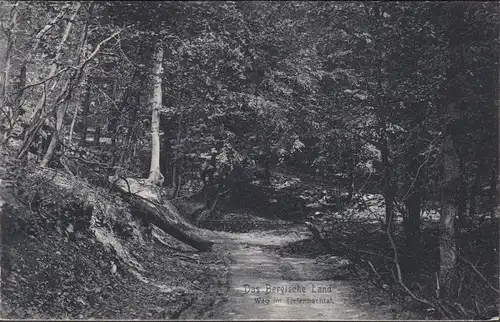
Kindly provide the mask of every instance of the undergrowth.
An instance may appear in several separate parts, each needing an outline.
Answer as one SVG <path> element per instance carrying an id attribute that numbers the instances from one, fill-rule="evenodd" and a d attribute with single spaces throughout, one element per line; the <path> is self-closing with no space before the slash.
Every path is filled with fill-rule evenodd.
<path id="1" fill-rule="evenodd" d="M 413 297 L 402 286 L 397 277 L 397 270 L 394 260 L 394 251 L 384 231 L 375 228 L 373 223 L 351 223 L 349 227 L 343 226 L 325 233 L 330 243 L 337 251 L 336 255 L 350 259 L 355 265 L 358 281 L 364 281 L 364 292 L 370 297 L 385 296 L 407 309 L 428 318 L 439 319 L 443 318 L 464 319 L 484 319 L 499 315 L 496 309 L 498 294 L 498 283 L 496 278 L 498 270 L 498 221 L 491 220 L 478 227 L 461 232 L 458 263 L 453 277 L 456 285 L 455 292 L 444 298 L 437 295 L 438 286 L 435 273 L 439 271 L 439 231 L 436 224 L 427 223 L 421 230 L 421 250 L 418 255 L 418 267 L 413 267 L 415 260 L 405 247 L 405 240 L 402 229 L 395 229 L 392 237 L 397 247 L 398 257 L 404 283 L 418 299 L 424 299 L 430 303 L 441 306 L 443 311 L 450 316 L 445 316 L 431 306 L 424 304 Z M 281 254 L 300 254 L 307 257 L 314 258 L 328 253 L 316 240 L 310 239 L 290 244 L 280 250 Z"/>
<path id="2" fill-rule="evenodd" d="M 23 167 L 13 165 L 4 180 L 9 181 L 9 188 L 1 192 L 5 202 L 2 214 L 2 314 L 3 318 L 32 319 L 90 319 L 162 319 L 177 318 L 183 315 L 194 317 L 203 316 L 210 306 L 209 302 L 222 298 L 227 284 L 227 271 L 223 253 L 217 251 L 193 256 L 196 252 L 167 235 L 163 236 L 164 243 L 160 244 L 153 237 L 150 226 L 141 219 L 133 216 L 128 205 L 120 196 L 75 177 L 50 169 L 42 169 L 25 163 Z"/>

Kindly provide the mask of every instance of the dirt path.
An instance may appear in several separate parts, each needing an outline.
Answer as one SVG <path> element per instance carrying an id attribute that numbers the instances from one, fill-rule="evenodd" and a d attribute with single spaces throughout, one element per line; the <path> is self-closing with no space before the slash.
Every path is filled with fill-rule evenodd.
<path id="1" fill-rule="evenodd" d="M 262 232 L 242 233 L 231 233 L 221 232 L 220 236 L 224 242 L 230 242 L 233 246 L 231 253 L 232 263 L 230 267 L 231 284 L 228 296 L 228 301 L 219 308 L 212 318 L 224 320 L 257 319 L 318 319 L 383 320 L 395 318 L 389 306 L 378 306 L 374 308 L 366 301 L 360 301 L 356 295 L 353 286 L 347 281 L 336 281 L 329 279 L 328 272 L 321 264 L 312 259 L 280 257 L 270 246 L 278 246 L 310 237 L 308 232 L 304 228 L 289 230 L 274 230 Z"/>

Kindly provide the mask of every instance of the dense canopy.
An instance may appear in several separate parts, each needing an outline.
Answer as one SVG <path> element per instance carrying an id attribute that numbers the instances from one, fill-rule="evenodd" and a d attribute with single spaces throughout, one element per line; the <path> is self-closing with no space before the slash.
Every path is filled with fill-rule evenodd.
<path id="1" fill-rule="evenodd" d="M 478 312 L 470 300 L 462 300 L 456 286 L 462 275 L 456 273 L 457 263 L 471 251 L 459 241 L 464 230 L 498 217 L 499 135 L 498 67 L 499 57 L 499 10 L 497 2 L 415 2 L 221 1 L 159 2 L 119 1 L 65 2 L 5 1 L 0 4 L 0 72 L 1 144 L 21 162 L 33 162 L 45 168 L 56 168 L 100 186 L 107 185 L 109 176 L 148 178 L 147 183 L 167 187 L 171 198 L 202 194 L 206 209 L 198 220 L 209 220 L 222 206 L 240 204 L 256 179 L 271 187 L 279 171 L 303 175 L 338 186 L 339 213 L 363 205 L 365 194 L 381 195 L 384 214 L 381 226 L 396 263 L 390 276 L 408 296 L 450 318 L 469 318 Z M 440 213 L 439 235 L 432 237 L 440 246 L 439 267 L 434 269 L 441 283 L 438 298 L 413 278 L 420 275 L 423 240 L 422 215 L 433 212 Z M 306 218 L 312 210 L 291 206 L 279 216 L 285 219 Z M 96 154 L 97 162 L 66 157 L 75 150 L 84 155 Z M 480 273 L 494 294 L 498 295 L 498 274 L 494 286 Z M 399 259 L 395 248 L 405 253 Z"/>

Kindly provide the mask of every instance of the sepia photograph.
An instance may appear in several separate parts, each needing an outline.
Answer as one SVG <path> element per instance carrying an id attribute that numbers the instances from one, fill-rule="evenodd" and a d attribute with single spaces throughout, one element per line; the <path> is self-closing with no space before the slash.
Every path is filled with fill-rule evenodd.
<path id="1" fill-rule="evenodd" d="M 22 1 L 2 0 L 0 8 L 0 320 L 499 320 L 500 122 L 499 78 L 500 46 L 500 1 Z"/>

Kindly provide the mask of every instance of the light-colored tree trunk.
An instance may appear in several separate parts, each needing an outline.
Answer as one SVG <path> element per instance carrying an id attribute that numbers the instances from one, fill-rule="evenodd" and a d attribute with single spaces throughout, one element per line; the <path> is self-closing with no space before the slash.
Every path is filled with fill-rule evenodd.
<path id="1" fill-rule="evenodd" d="M 88 124 L 88 116 L 90 108 L 90 84 L 88 79 L 87 78 L 87 83 L 83 100 L 82 105 L 82 126 L 80 136 L 80 144 L 83 145 L 85 144 L 87 136 Z"/>
<path id="2" fill-rule="evenodd" d="M 39 31 L 35 37 L 35 40 L 28 61 L 29 62 L 35 53 L 39 45 L 41 39 L 44 34 L 45 34 L 64 17 L 69 7 L 69 3 L 66 3 L 61 9 L 61 10 L 57 16 L 55 17 L 50 21 Z"/>
<path id="3" fill-rule="evenodd" d="M 39 102 L 39 106 L 35 109 L 36 111 L 28 129 L 25 133 L 23 142 L 20 149 L 17 157 L 22 158 L 25 156 L 30 146 L 46 118 L 48 114 L 60 104 L 69 94 L 84 74 L 86 65 L 99 51 L 102 45 L 118 35 L 122 31 L 120 30 L 103 40 L 97 45 L 92 53 L 78 65 L 78 70 L 73 73 L 66 84 L 61 91 L 59 96 L 50 107 L 47 112 L 43 113 L 41 112 L 46 103 L 47 99 L 47 88 L 51 77 L 47 78 L 43 83 L 43 93 L 42 98 Z M 92 11 L 92 3 L 87 15 L 87 23 L 85 30 L 82 34 L 82 38 L 81 45 L 77 51 L 78 53 L 76 56 L 79 61 L 84 57 L 86 36 L 87 36 L 89 17 L 91 17 Z M 75 12 L 72 16 L 70 21 L 66 24 L 68 28 L 75 18 L 77 13 L 81 6 L 81 4 L 77 3 Z M 60 47 L 56 52 L 60 53 L 62 46 L 58 46 Z M 74 81 L 75 84 L 69 84 Z M 50 88 L 54 89 L 54 85 Z"/>
<path id="4" fill-rule="evenodd" d="M 154 90 L 152 102 L 151 136 L 152 142 L 151 162 L 149 176 L 147 180 L 149 182 L 156 185 L 163 185 L 164 178 L 160 170 L 160 136 L 159 129 L 160 127 L 159 112 L 162 106 L 162 83 L 163 65 L 162 67 L 163 59 L 163 48 L 161 43 L 158 43 L 154 56 L 154 71 L 153 82 Z"/>
<path id="5" fill-rule="evenodd" d="M 14 7 L 13 11 L 11 21 L 8 28 L 4 31 L 7 37 L 6 46 L 3 59 L 2 60 L 3 66 L 0 67 L 3 71 L 0 75 L 0 108 L 2 111 L 1 117 L 4 118 L 11 126 L 12 116 L 12 107 L 8 105 L 10 104 L 6 104 L 7 87 L 8 89 L 11 67 L 11 55 L 15 40 L 15 31 L 17 23 L 18 11 Z"/>
<path id="6" fill-rule="evenodd" d="M 75 5 L 74 13 L 68 21 L 66 25 L 64 33 L 62 38 L 57 47 L 55 56 L 50 67 L 49 73 L 47 79 L 53 78 L 56 73 L 59 61 L 62 54 L 62 49 L 68 38 L 73 25 L 73 23 L 81 7 L 81 3 L 77 2 Z M 29 123 L 36 122 L 35 118 L 39 109 L 42 109 L 45 104 L 46 98 L 47 95 L 42 95 L 42 97 L 37 105 L 30 118 Z M 58 82 L 53 82 L 48 95 L 55 87 Z"/>
<path id="7" fill-rule="evenodd" d="M 68 103 L 64 103 L 59 105 L 56 115 L 56 127 L 55 132 L 51 139 L 51 141 L 47 150 L 40 164 L 41 167 L 47 167 L 52 157 L 57 146 L 58 140 L 61 135 L 62 126 Z"/>
<path id="8" fill-rule="evenodd" d="M 440 240 L 440 278 L 442 295 L 446 294 L 452 287 L 453 280 L 452 275 L 456 266 L 457 256 L 457 251 L 455 225 L 455 218 L 458 213 L 458 205 L 457 198 L 459 194 L 459 186 L 460 174 L 458 157 L 454 147 L 453 140 L 450 134 L 446 134 L 443 140 L 442 150 L 443 164 L 442 206 L 440 221 L 440 227 L 441 231 Z"/>
<path id="9" fill-rule="evenodd" d="M 9 139 L 12 135 L 15 128 L 15 126 L 19 119 L 21 112 L 22 108 L 24 88 L 26 84 L 26 64 L 22 64 L 20 68 L 19 75 L 19 81 L 16 85 L 13 90 L 17 92 L 12 103 L 12 116 L 9 120 L 5 119 L 4 127 L 6 130 L 3 135 L 0 141 L 0 145 L 4 145 L 8 143 Z"/>
<path id="10" fill-rule="evenodd" d="M 18 117 L 19 115 L 20 109 L 23 109 L 22 104 L 22 99 L 26 84 L 26 66 L 32 62 L 38 47 L 41 39 L 53 26 L 57 25 L 67 12 L 68 8 L 71 6 L 68 2 L 61 7 L 59 14 L 50 21 L 35 35 L 32 47 L 27 53 L 27 56 L 22 64 L 21 71 L 21 80 L 18 87 L 18 91 L 12 108 L 14 114 L 11 120 L 10 128 L 12 129 L 16 123 L 20 121 Z M 11 131 L 7 131 L 2 139 L 2 144 L 5 144 L 11 136 Z M 41 104 L 36 105 L 43 107 L 47 97 L 42 97 L 40 100 Z M 29 111 L 31 112 L 28 116 L 33 121 L 33 115 L 37 114 L 33 112 L 37 110 L 36 108 L 34 111 Z M 18 9 L 19 2 L 14 6 Z M 16 10 L 17 13 L 20 10 Z M 25 140 L 27 137 L 25 135 Z M 45 93 L 42 95 L 46 95 Z"/>
<path id="11" fill-rule="evenodd" d="M 48 95 L 51 93 L 47 91 L 47 84 L 44 84 L 44 89 L 42 95 L 37 104 L 30 117 L 28 123 L 30 126 L 24 136 L 23 142 L 21 146 L 20 150 L 18 154 L 18 158 L 22 158 L 27 153 L 28 149 L 37 133 L 38 129 L 40 128 L 43 121 L 42 119 L 42 111 L 46 104 Z M 56 51 L 56 54 L 51 65 L 49 73 L 47 79 L 54 77 L 57 69 L 58 64 L 57 64 L 61 54 L 63 46 L 69 36 L 73 23 L 79 10 L 81 6 L 81 3 L 77 2 L 75 6 L 75 11 L 66 25 L 65 31 Z"/>
<path id="12" fill-rule="evenodd" d="M 50 144 L 40 164 L 41 167 L 47 167 L 53 156 L 58 143 L 59 137 L 62 137 L 61 134 L 64 119 L 68 104 L 69 103 L 59 104 L 56 114 L 56 120 L 55 133 L 52 137 Z M 57 67 L 56 62 L 59 60 L 63 45 L 69 36 L 73 23 L 81 7 L 81 3 L 78 2 L 75 7 L 75 11 L 67 23 L 63 37 L 56 52 L 58 52 L 54 60 L 55 63 L 51 66 L 50 74 L 55 74 Z M 77 60 L 80 61 L 80 57 L 84 52 L 87 34 L 87 23 L 84 34 L 82 33 L 77 51 Z M 70 90 L 71 82 L 71 78 L 66 81 L 63 91 Z M 51 89 L 52 91 L 55 87 L 57 82 L 54 82 Z"/>

